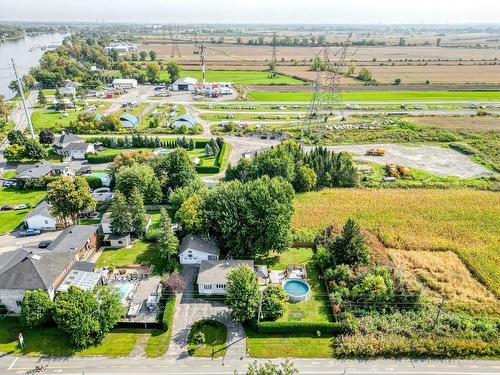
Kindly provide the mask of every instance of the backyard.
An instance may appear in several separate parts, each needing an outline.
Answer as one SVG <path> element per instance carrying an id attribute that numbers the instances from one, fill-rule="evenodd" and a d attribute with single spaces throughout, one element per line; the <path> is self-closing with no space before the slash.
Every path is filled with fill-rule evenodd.
<path id="1" fill-rule="evenodd" d="M 27 204 L 33 207 L 43 200 L 45 193 L 44 191 L 23 190 L 19 190 L 12 188 L 4 188 L 0 190 L 0 199 L 1 205 L 14 205 Z M 28 209 L 12 211 L 0 211 L 0 234 L 7 233 L 17 228 L 23 219 L 31 210 L 29 207 Z"/>

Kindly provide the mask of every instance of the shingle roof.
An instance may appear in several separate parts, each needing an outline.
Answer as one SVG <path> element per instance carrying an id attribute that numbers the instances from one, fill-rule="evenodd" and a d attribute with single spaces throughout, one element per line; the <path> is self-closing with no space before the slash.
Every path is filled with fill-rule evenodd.
<path id="1" fill-rule="evenodd" d="M 76 135 L 70 133 L 67 133 L 63 134 L 57 138 L 56 137 L 55 145 L 62 148 L 71 143 L 79 142 L 83 142 L 82 138 Z"/>
<path id="2" fill-rule="evenodd" d="M 197 281 L 198 284 L 225 284 L 227 281 L 227 275 L 230 270 L 241 265 L 247 265 L 253 269 L 253 260 L 203 260 L 200 265 Z"/>
<path id="3" fill-rule="evenodd" d="M 217 245 L 211 242 L 204 240 L 197 236 L 193 234 L 187 234 L 182 240 L 179 251 L 179 254 L 183 253 L 186 249 L 191 249 L 210 254 L 220 256 L 220 250 Z"/>
<path id="4" fill-rule="evenodd" d="M 45 176 L 52 172 L 53 168 L 51 164 L 44 162 L 33 164 L 19 165 L 16 170 L 17 178 L 37 178 Z"/>
<path id="5" fill-rule="evenodd" d="M 92 146 L 92 144 L 88 143 L 71 143 L 69 144 L 63 148 L 63 152 L 74 151 L 84 151 L 88 149 L 88 147 Z"/>
<path id="6" fill-rule="evenodd" d="M 2 256 L 0 260 L 3 264 L 0 265 L 0 289 L 21 289 L 25 290 L 42 289 L 49 289 L 79 251 L 97 230 L 98 225 L 77 225 L 66 228 L 46 249 L 30 248 L 21 248 L 15 251 L 9 253 L 9 256 Z"/>
<path id="7" fill-rule="evenodd" d="M 39 204 L 27 215 L 25 217 L 23 220 L 24 221 L 28 219 L 39 215 L 50 218 L 54 218 L 53 217 L 50 212 L 50 205 L 45 201 L 43 201 Z"/>

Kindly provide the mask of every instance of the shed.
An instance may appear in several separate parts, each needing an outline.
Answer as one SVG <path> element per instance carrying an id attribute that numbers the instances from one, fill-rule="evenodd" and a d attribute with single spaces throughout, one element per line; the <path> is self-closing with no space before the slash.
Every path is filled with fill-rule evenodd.
<path id="1" fill-rule="evenodd" d="M 137 80 L 135 79 L 114 79 L 112 83 L 113 87 L 116 89 L 128 89 L 137 87 Z"/>
<path id="2" fill-rule="evenodd" d="M 193 234 L 187 234 L 183 239 L 180 246 L 179 252 L 180 264 L 200 264 L 204 260 L 215 260 L 219 259 L 220 251 L 218 247 L 215 243 L 203 239 Z"/>
<path id="3" fill-rule="evenodd" d="M 198 80 L 194 78 L 189 77 L 185 77 L 183 78 L 177 79 L 172 85 L 171 87 L 173 91 L 191 91 L 195 90 L 195 88 L 198 82 Z"/>
<path id="4" fill-rule="evenodd" d="M 107 246 L 114 248 L 121 248 L 129 246 L 131 243 L 131 239 L 130 234 L 124 234 L 108 233 L 110 234 L 105 234 L 104 239 L 104 245 Z"/>
<path id="5" fill-rule="evenodd" d="M 134 128 L 138 125 L 139 121 L 139 119 L 135 116 L 131 114 L 127 113 L 125 113 L 119 116 L 119 118 L 121 123 L 121 127 L 126 128 Z"/>

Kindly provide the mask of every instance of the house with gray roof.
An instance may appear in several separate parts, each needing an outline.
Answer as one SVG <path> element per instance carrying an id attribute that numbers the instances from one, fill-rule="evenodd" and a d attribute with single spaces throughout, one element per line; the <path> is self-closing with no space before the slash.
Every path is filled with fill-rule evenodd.
<path id="1" fill-rule="evenodd" d="M 91 152 L 95 152 L 94 144 L 90 143 L 84 143 L 77 142 L 69 144 L 63 148 L 62 153 L 63 157 L 68 158 L 74 160 L 85 160 L 85 154 Z"/>
<path id="2" fill-rule="evenodd" d="M 48 231 L 53 230 L 60 229 L 64 228 L 64 223 L 53 216 L 50 212 L 50 205 L 45 201 L 43 201 L 35 207 L 29 214 L 24 217 L 23 221 L 26 228 L 33 229 L 44 230 Z"/>
<path id="3" fill-rule="evenodd" d="M 252 269 L 254 268 L 254 264 L 252 260 L 205 260 L 201 262 L 197 279 L 198 293 L 206 295 L 226 295 L 226 289 L 227 277 L 230 270 L 242 265 L 246 265 Z"/>
<path id="4" fill-rule="evenodd" d="M 55 153 L 59 155 L 63 155 L 63 149 L 67 146 L 72 143 L 83 143 L 83 139 L 76 135 L 69 133 L 62 132 L 61 136 L 57 137 L 55 140 L 53 147 Z"/>
<path id="5" fill-rule="evenodd" d="M 187 234 L 182 240 L 179 251 L 179 258 L 181 264 L 199 264 L 205 260 L 218 260 L 220 255 L 220 250 L 218 246 L 213 242 L 203 239 L 193 234 Z"/>
<path id="6" fill-rule="evenodd" d="M 73 268 L 76 263 L 81 260 L 87 260 L 92 253 L 100 247 L 99 237 L 97 232 L 99 225 L 77 225 L 66 228 L 45 250 L 37 247 L 24 247 L 17 250 L 5 253 L 0 255 L 0 303 L 13 313 L 19 313 L 22 300 L 26 291 L 40 289 L 46 291 L 50 298 L 54 298 L 56 290 Z"/>
<path id="7" fill-rule="evenodd" d="M 73 171 L 65 164 L 53 164 L 46 162 L 41 162 L 33 164 L 21 164 L 17 167 L 16 172 L 16 179 L 21 180 L 27 180 L 35 178 L 39 178 L 47 176 L 65 176 L 72 175 Z"/>

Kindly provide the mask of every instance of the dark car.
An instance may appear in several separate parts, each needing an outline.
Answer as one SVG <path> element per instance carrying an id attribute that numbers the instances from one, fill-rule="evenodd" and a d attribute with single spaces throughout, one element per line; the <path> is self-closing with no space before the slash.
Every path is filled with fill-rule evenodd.
<path id="1" fill-rule="evenodd" d="M 0 211 L 6 211 L 13 210 L 14 208 L 14 206 L 10 205 L 5 205 L 0 207 Z"/>
<path id="2" fill-rule="evenodd" d="M 48 247 L 52 241 L 48 240 L 42 240 L 44 241 L 40 241 L 38 245 L 38 248 L 44 249 Z"/>

